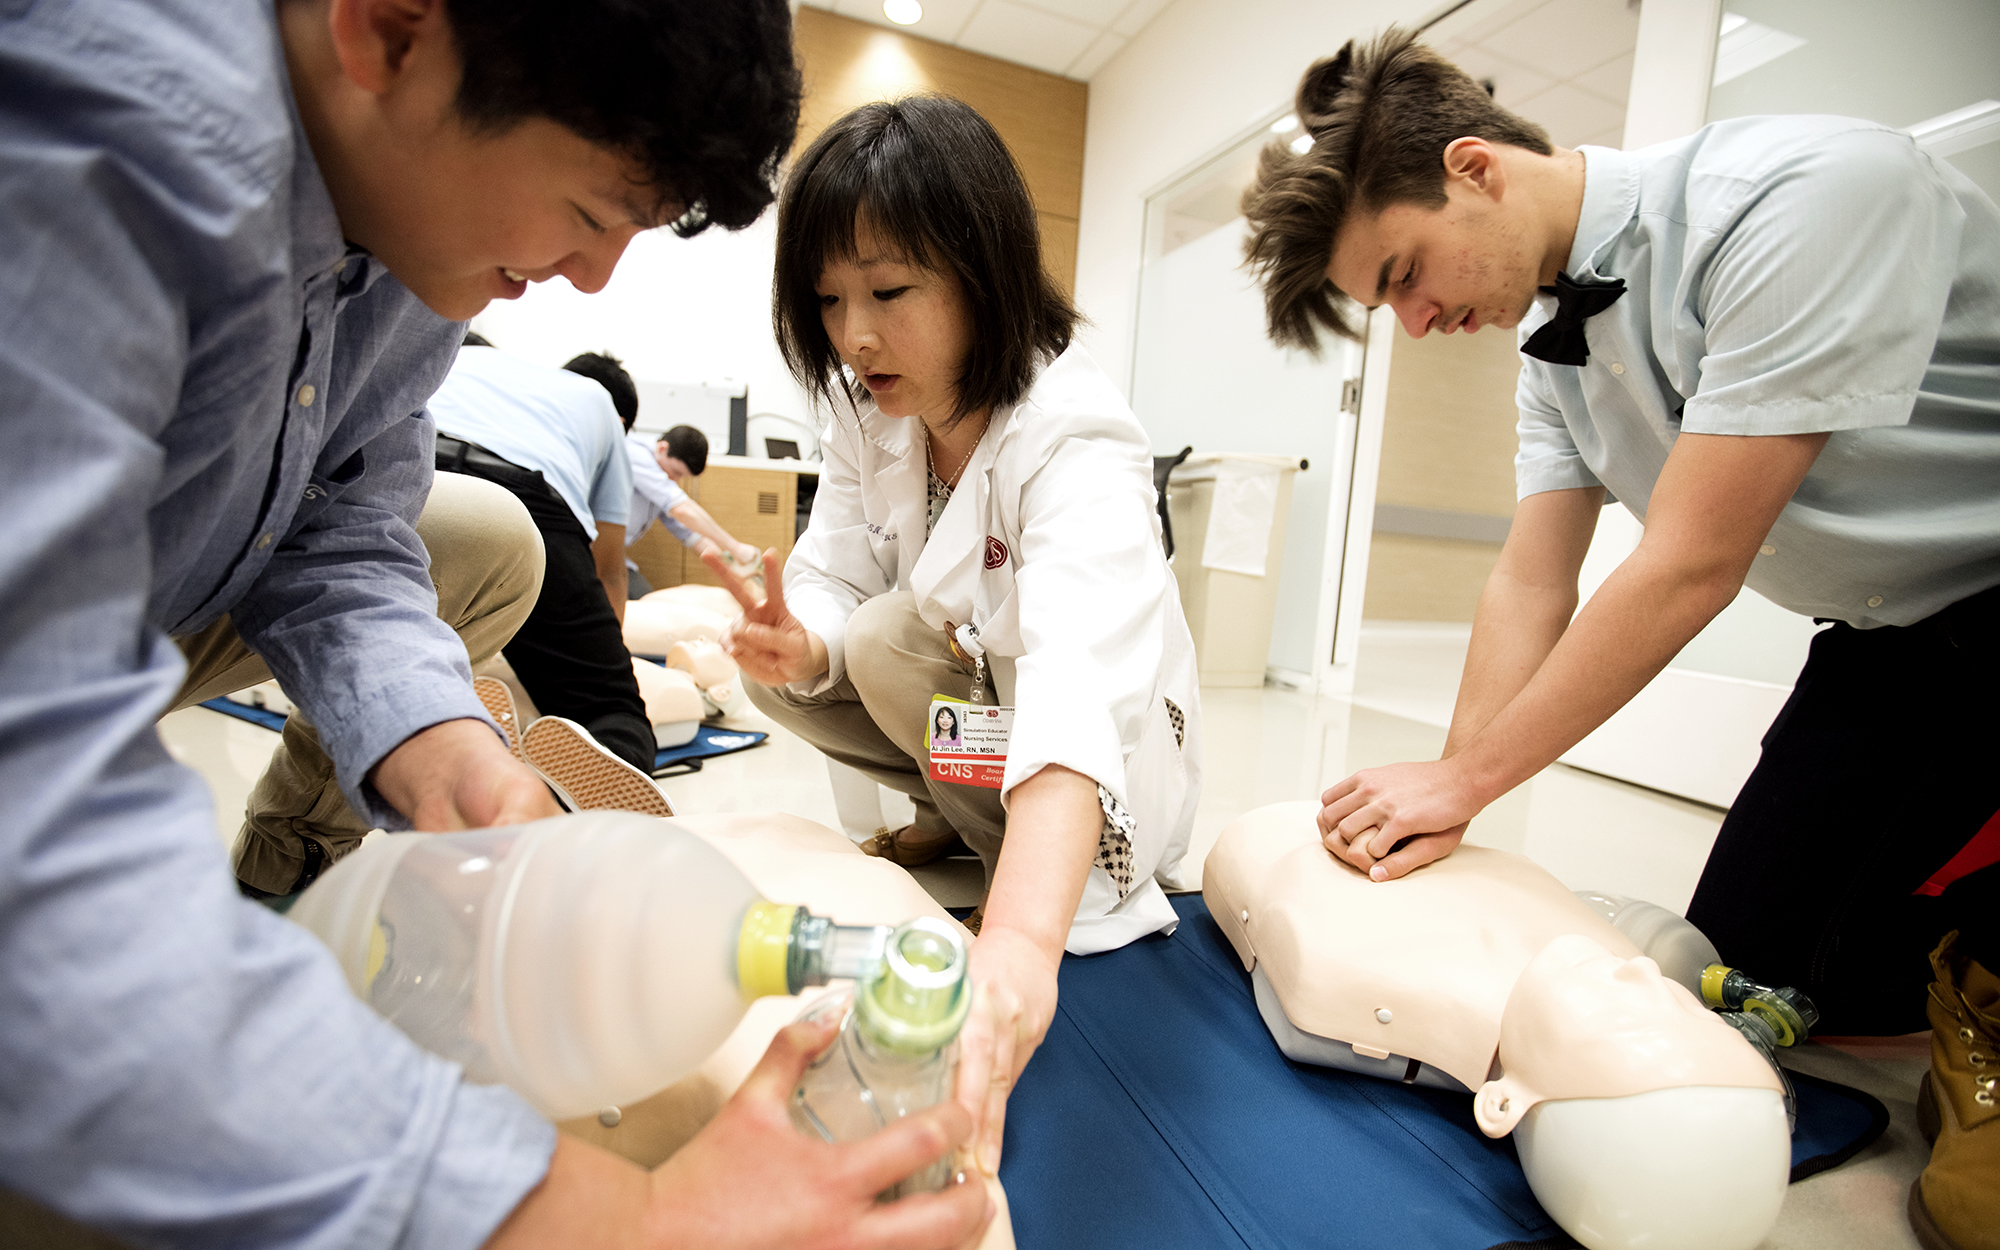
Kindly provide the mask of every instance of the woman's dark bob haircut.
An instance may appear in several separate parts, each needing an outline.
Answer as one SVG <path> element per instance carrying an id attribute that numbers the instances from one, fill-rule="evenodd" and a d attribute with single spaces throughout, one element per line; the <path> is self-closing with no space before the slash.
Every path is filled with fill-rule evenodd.
<path id="1" fill-rule="evenodd" d="M 848 389 L 841 381 L 842 360 L 823 327 L 817 283 L 827 265 L 855 258 L 856 222 L 864 217 L 875 238 L 923 269 L 957 275 L 971 318 L 971 345 L 959 379 L 952 421 L 1019 402 L 1041 366 L 1068 347 L 1079 316 L 1043 266 L 1036 213 L 1014 159 L 990 124 L 967 104 L 942 96 L 921 96 L 863 106 L 834 121 L 797 160 L 779 199 L 773 304 L 775 334 L 790 370 L 806 390 L 833 407 L 837 388 L 856 412 L 865 388 Z"/>

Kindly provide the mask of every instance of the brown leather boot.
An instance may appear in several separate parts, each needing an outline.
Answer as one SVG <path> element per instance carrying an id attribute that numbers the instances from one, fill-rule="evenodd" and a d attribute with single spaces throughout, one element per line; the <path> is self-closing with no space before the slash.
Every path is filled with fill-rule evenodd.
<path id="1" fill-rule="evenodd" d="M 1911 1189 L 1908 1212 L 1914 1231 L 1926 1250 L 2000 1250 L 2000 976 L 1954 950 L 1955 931 L 1930 956 L 1935 975 L 1927 1010 L 1932 1027 L 1932 1064 L 1919 1097 L 1919 1126 L 1935 1139 L 1932 1159 Z"/>

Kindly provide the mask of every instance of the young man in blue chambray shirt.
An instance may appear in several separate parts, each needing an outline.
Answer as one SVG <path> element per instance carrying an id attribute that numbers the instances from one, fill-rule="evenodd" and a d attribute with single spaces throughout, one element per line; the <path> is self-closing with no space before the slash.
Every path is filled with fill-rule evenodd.
<path id="1" fill-rule="evenodd" d="M 797 117 L 798 83 L 783 4 L 589 0 L 25 0 L 0 7 L 0 712 L 0 1226 L 34 1228 L 50 1209 L 138 1244 L 200 1246 L 803 1245 L 829 1239 L 956 1245 L 986 1213 L 977 1187 L 878 1208 L 872 1195 L 966 1130 L 951 1108 L 850 1148 L 806 1141 L 787 1125 L 781 1101 L 821 1033 L 793 1028 L 705 1133 L 652 1175 L 556 1132 L 504 1089 L 467 1086 L 456 1067 L 421 1052 L 353 998 L 324 949 L 236 891 L 203 785 L 163 750 L 153 721 L 200 687 L 269 668 L 304 710 L 261 789 L 285 797 L 243 867 L 276 893 L 356 827 L 447 829 L 551 815 L 546 789 L 510 756 L 470 690 L 467 651 L 495 648 L 534 592 L 518 505 L 432 486 L 433 432 L 423 404 L 450 364 L 466 316 L 555 275 L 595 292 L 635 232 L 662 221 L 743 227 L 762 211 Z"/>
<path id="2" fill-rule="evenodd" d="M 1969 179 L 1901 131 L 1837 117 L 1744 117 L 1642 151 L 1563 150 L 1406 32 L 1393 31 L 1312 67 L 1298 93 L 1313 149 L 1269 154 L 1247 204 L 1274 337 L 1309 346 L 1321 327 L 1352 335 L 1352 305 L 1389 305 L 1412 336 L 1493 326 L 1521 331 L 1519 510 L 1479 607 L 1444 759 L 1365 770 L 1327 789 L 1319 822 L 1330 850 L 1383 881 L 1450 852 L 1484 805 L 1542 770 L 1634 696 L 1746 585 L 1792 611 L 1828 622 L 1721 829 L 1687 915 L 1730 961 L 1814 996 L 1827 1033 L 1900 1033 L 1933 1026 L 1933 1063 L 1924 1098 L 1945 1112 L 1932 1161 L 1910 1199 L 1912 1225 L 1930 1250 L 2000 1248 L 2000 1117 L 1987 1058 L 2000 1050 L 2000 742 L 1991 711 L 2000 698 L 2000 208 Z M 1602 505 L 1617 499 L 1645 522 L 1645 538 L 1578 613 L 1578 575 Z"/>

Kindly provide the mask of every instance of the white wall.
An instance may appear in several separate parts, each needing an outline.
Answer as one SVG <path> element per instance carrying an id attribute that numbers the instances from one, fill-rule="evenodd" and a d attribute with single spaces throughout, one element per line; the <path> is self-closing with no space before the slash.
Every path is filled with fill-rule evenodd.
<path id="1" fill-rule="evenodd" d="M 500 349 L 557 367 L 581 351 L 607 351 L 623 359 L 633 376 L 642 382 L 747 383 L 750 413 L 771 412 L 811 421 L 808 403 L 785 369 L 771 329 L 769 306 L 776 212 L 772 210 L 750 227 L 734 234 L 716 227 L 684 241 L 665 228 L 635 237 L 604 291 L 584 296 L 559 277 L 532 287 L 519 301 L 495 301 L 472 324 Z"/>
<path id="2" fill-rule="evenodd" d="M 1416 23 L 1439 7 L 1438 0 L 1176 0 L 1091 79 L 1078 250 L 1077 300 L 1093 323 L 1083 340 L 1106 371 L 1121 387 L 1129 384 L 1146 194 L 1292 99 L 1299 77 L 1314 59 L 1333 54 L 1348 39 L 1397 22 Z"/>

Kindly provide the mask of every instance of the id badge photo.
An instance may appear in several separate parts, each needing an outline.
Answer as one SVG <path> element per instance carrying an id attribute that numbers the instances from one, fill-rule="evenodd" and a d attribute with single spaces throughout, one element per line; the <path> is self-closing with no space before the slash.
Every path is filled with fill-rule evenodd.
<path id="1" fill-rule="evenodd" d="M 929 775 L 932 780 L 995 789 L 1002 788 L 1014 709 L 966 701 L 936 694 L 930 704 L 927 732 L 929 747 Z"/>

